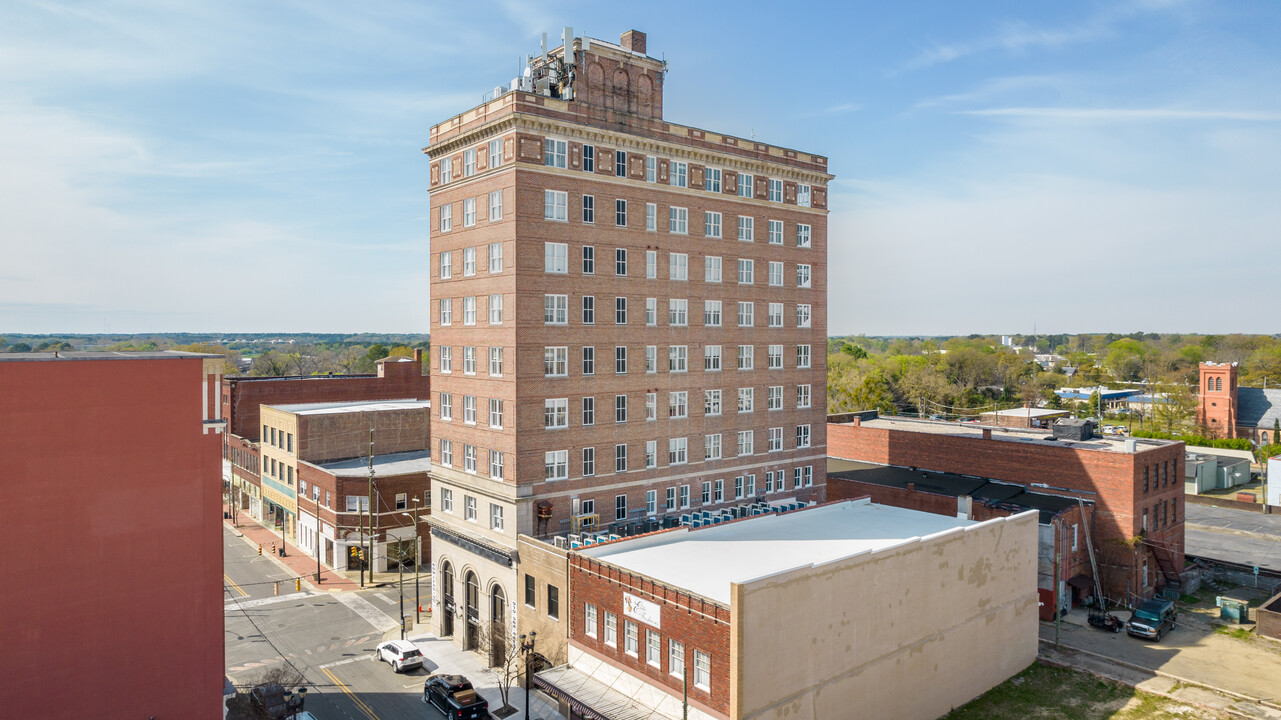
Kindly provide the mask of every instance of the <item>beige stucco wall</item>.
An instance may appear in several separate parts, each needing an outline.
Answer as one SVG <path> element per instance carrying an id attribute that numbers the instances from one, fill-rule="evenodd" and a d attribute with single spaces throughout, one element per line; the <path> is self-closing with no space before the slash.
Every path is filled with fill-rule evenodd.
<path id="1" fill-rule="evenodd" d="M 731 608 L 731 718 L 801 720 L 874 718 L 933 719 L 977 696 L 1033 662 L 1037 652 L 1037 513 L 1033 511 L 994 520 L 875 553 L 857 556 L 817 567 L 804 568 L 733 586 Z"/>
<path id="2" fill-rule="evenodd" d="M 519 633 L 537 632 L 536 651 L 545 657 L 553 666 L 568 662 L 568 630 L 570 622 L 570 594 L 568 584 L 568 563 L 566 551 L 521 534 L 518 538 L 517 594 L 517 625 Z M 548 583 L 559 589 L 560 605 L 560 619 L 552 619 L 547 615 L 546 600 Z M 536 589 L 536 602 L 532 607 L 525 602 L 525 574 L 534 577 Z"/>

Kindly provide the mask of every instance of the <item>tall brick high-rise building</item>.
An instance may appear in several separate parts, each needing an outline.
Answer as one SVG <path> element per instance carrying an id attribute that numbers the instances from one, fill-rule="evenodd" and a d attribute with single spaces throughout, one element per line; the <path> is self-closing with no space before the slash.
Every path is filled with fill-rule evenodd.
<path id="1" fill-rule="evenodd" d="M 523 75 L 479 105 L 430 129 L 431 264 L 433 549 L 436 575 L 435 630 L 467 648 L 479 647 L 491 622 L 514 634 L 515 603 L 534 600 L 554 613 L 554 589 L 517 585 L 516 533 L 545 537 L 593 529 L 634 530 L 639 523 L 753 499 L 823 499 L 825 449 L 827 161 L 821 156 L 667 122 L 662 115 L 666 63 L 647 55 L 645 34 L 630 30 L 616 43 L 575 36 L 567 28 L 563 45 L 532 59 Z"/>

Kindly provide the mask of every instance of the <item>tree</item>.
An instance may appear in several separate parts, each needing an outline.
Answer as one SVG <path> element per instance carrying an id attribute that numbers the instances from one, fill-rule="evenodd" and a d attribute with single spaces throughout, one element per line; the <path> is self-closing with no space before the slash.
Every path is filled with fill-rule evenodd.
<path id="1" fill-rule="evenodd" d="M 919 417 L 927 417 L 936 404 L 948 405 L 952 388 L 945 377 L 935 367 L 922 360 L 911 364 L 898 381 L 898 387 L 905 397 L 917 410 Z"/>
<path id="2" fill-rule="evenodd" d="M 1154 424 L 1164 425 L 1166 433 L 1173 433 L 1176 425 L 1180 426 L 1192 417 L 1197 407 L 1197 397 L 1192 388 L 1182 383 L 1158 382 L 1155 386 L 1152 396 L 1152 412 Z"/>
<path id="3" fill-rule="evenodd" d="M 515 708 L 509 704 L 511 686 L 521 678 L 524 668 L 524 659 L 518 642 L 511 638 L 507 627 L 502 622 L 489 622 L 481 628 L 481 644 L 489 656 L 491 667 L 488 671 L 494 674 L 503 706 L 492 712 L 499 717 L 505 717 L 515 712 Z"/>
<path id="4" fill-rule="evenodd" d="M 869 356 L 867 352 L 862 346 L 847 342 L 841 347 L 841 352 L 854 358 L 855 359 L 865 359 Z"/>
<path id="5" fill-rule="evenodd" d="M 1104 362 L 1105 366 L 1118 380 L 1133 381 L 1142 379 L 1149 348 L 1141 342 L 1130 338 L 1124 338 L 1111 343 L 1108 347 Z"/>
<path id="6" fill-rule="evenodd" d="M 273 350 L 267 350 L 251 359 L 250 375 L 254 376 L 277 377 L 282 377 L 288 374 L 288 360 L 279 353 Z"/>
<path id="7" fill-rule="evenodd" d="M 1101 418 L 1101 397 L 1100 392 L 1096 389 L 1090 395 L 1085 411 L 1088 415 L 1093 416 L 1098 412 Z"/>
<path id="8" fill-rule="evenodd" d="M 24 353 L 31 352 L 32 348 L 28 343 L 22 342 L 12 344 L 8 348 L 8 352 L 15 353 Z"/>

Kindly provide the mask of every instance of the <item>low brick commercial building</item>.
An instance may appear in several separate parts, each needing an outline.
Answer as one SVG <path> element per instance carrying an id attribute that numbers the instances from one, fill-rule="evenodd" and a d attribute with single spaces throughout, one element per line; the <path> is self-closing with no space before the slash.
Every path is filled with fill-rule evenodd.
<path id="1" fill-rule="evenodd" d="M 829 456 L 876 464 L 950 473 L 1017 484 L 1038 493 L 1085 499 L 1094 505 L 1093 532 L 1103 590 L 1113 601 L 1151 597 L 1159 585 L 1179 588 L 1184 567 L 1184 442 L 1108 437 L 1077 440 L 1055 438 L 1044 430 L 984 427 L 972 424 L 923 421 L 909 418 L 879 416 L 875 411 L 828 416 Z"/>
<path id="2" fill-rule="evenodd" d="M 567 551 L 567 599 L 559 609 L 568 634 L 567 662 L 534 675 L 534 683 L 561 701 L 568 718 L 682 718 L 685 701 L 690 719 L 741 720 L 788 716 L 844 718 L 934 718 L 978 695 L 1032 663 L 1037 653 L 1036 512 L 978 522 L 874 504 L 865 498 L 696 528 L 683 527 Z"/>

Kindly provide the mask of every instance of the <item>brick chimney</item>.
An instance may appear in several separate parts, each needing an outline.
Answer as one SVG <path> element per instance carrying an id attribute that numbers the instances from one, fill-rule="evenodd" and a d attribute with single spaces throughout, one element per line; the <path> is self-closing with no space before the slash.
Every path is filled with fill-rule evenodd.
<path id="1" fill-rule="evenodd" d="M 623 33 L 620 40 L 620 45 L 624 48 L 638 53 L 647 54 L 647 37 L 645 33 L 634 29 Z"/>

